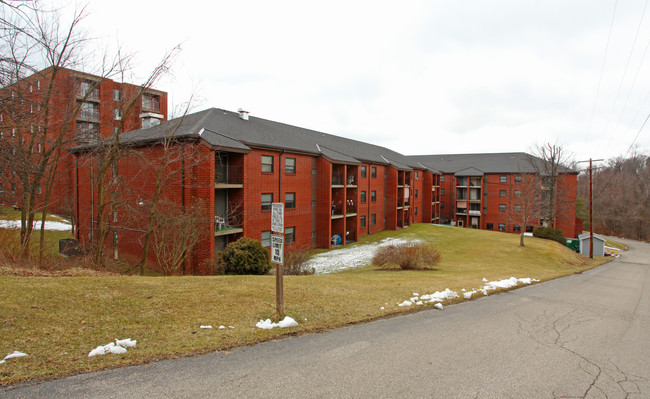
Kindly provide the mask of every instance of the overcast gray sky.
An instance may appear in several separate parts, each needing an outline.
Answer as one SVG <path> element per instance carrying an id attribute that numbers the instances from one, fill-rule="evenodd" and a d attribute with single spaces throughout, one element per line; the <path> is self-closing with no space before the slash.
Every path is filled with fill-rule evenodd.
<path id="1" fill-rule="evenodd" d="M 650 14 L 646 0 L 582 0 L 400 1 L 229 1 L 110 1 L 90 1 L 86 28 L 101 41 L 113 45 L 118 39 L 128 51 L 138 52 L 136 73 L 142 78 L 166 50 L 181 42 L 183 50 L 174 65 L 173 74 L 156 85 L 170 94 L 170 105 L 182 103 L 193 93 L 201 100 L 194 110 L 215 107 L 236 110 L 241 107 L 251 111 L 251 115 L 382 145 L 405 154 L 527 151 L 536 144 L 551 142 L 565 145 L 577 159 L 606 158 L 624 154 L 635 138 L 640 151 L 650 150 L 650 122 L 641 130 L 650 109 Z"/>

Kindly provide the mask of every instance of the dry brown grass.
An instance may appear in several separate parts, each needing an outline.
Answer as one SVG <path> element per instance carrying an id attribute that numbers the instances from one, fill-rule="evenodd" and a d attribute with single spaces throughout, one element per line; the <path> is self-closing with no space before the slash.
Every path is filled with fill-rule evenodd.
<path id="1" fill-rule="evenodd" d="M 57 278 L 0 276 L 0 354 L 21 350 L 30 356 L 10 361 L 0 367 L 0 384 L 9 385 L 23 381 L 53 378 L 83 372 L 203 353 L 256 343 L 290 334 L 303 334 L 418 310 L 396 306 L 416 292 L 424 294 L 448 288 L 457 292 L 483 285 L 482 278 L 497 280 L 512 277 L 532 277 L 543 281 L 589 269 L 605 262 L 603 258 L 591 261 L 552 241 L 527 238 L 526 247 L 520 247 L 518 235 L 423 225 L 417 225 L 397 232 L 387 232 L 363 238 L 363 242 L 378 241 L 389 235 L 405 239 L 415 239 L 434 244 L 443 255 L 436 271 L 390 271 L 373 267 L 330 275 L 286 276 L 284 281 L 286 313 L 301 324 L 297 328 L 265 330 L 253 328 L 258 320 L 275 317 L 275 276 L 141 277 L 125 276 Z M 86 356 L 95 347 L 116 339 L 130 338 L 138 340 L 137 346 L 123 355 Z M 212 330 L 201 330 L 199 325 L 213 325 Z M 236 327 L 219 330 L 219 325 Z M 460 297 L 451 302 L 464 301 Z"/>

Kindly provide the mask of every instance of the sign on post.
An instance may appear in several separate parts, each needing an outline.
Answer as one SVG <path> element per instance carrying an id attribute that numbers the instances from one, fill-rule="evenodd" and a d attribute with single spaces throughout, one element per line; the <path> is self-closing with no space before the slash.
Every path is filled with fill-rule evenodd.
<path id="1" fill-rule="evenodd" d="M 275 232 L 280 234 L 284 234 L 284 203 L 272 203 L 272 223 L 271 228 L 272 232 Z"/>
<path id="2" fill-rule="evenodd" d="M 284 237 L 277 235 L 272 235 L 271 240 L 271 262 L 281 265 L 283 264 L 283 257 Z"/>

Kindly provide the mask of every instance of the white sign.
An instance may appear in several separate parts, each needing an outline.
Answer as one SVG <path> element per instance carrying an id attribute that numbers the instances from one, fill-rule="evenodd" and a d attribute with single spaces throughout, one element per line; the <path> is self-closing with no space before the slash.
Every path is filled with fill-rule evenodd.
<path id="1" fill-rule="evenodd" d="M 271 240 L 271 262 L 282 265 L 283 263 L 283 257 L 284 237 L 277 235 L 272 235 Z"/>
<path id="2" fill-rule="evenodd" d="M 271 228 L 272 232 L 283 234 L 284 232 L 284 203 L 272 203 L 272 223 Z"/>

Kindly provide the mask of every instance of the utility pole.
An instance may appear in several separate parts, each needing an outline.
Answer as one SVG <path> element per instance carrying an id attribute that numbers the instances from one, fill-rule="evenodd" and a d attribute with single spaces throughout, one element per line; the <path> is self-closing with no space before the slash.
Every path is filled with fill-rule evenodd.
<path id="1" fill-rule="evenodd" d="M 592 174 L 593 164 L 592 166 L 593 161 L 604 161 L 604 159 L 598 159 L 594 160 L 590 158 L 588 161 L 579 161 L 579 163 L 589 162 L 589 217 L 590 239 L 589 258 L 593 260 L 593 217 L 592 219 L 593 211 L 593 204 L 592 206 L 593 198 L 593 193 Z"/>

